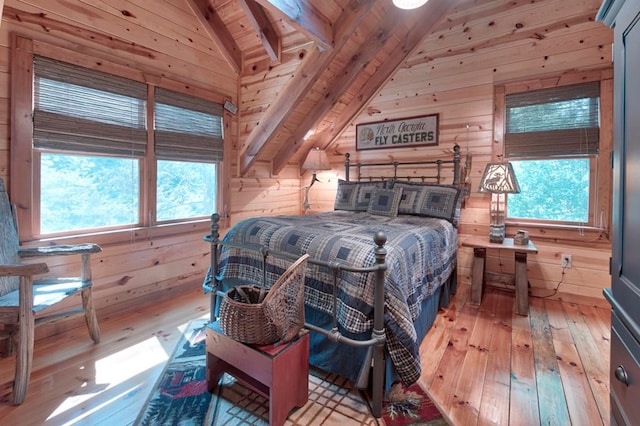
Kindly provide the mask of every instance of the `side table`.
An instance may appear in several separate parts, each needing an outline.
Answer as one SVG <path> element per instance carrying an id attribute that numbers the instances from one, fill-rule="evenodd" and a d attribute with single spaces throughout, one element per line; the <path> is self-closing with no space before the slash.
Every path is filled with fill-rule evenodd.
<path id="1" fill-rule="evenodd" d="M 297 338 L 289 342 L 266 345 L 250 345 L 237 342 L 223 333 L 217 320 L 206 327 L 206 373 L 208 390 L 212 391 L 217 385 L 223 373 L 227 372 L 248 388 L 269 399 L 269 426 L 283 426 L 292 408 L 304 406 L 308 399 L 309 351 L 309 331 L 303 329 Z"/>
<path id="2" fill-rule="evenodd" d="M 515 261 L 515 281 L 516 313 L 520 315 L 528 315 L 528 288 L 527 253 L 538 253 L 538 250 L 530 239 L 527 245 L 514 244 L 513 238 L 505 238 L 503 243 L 490 243 L 488 236 L 474 236 L 462 242 L 462 246 L 467 247 L 472 247 L 474 251 L 471 292 L 471 303 L 477 305 L 481 302 L 483 287 L 486 276 L 485 268 L 486 260 L 486 250 L 490 249 L 505 250 L 514 253 Z"/>

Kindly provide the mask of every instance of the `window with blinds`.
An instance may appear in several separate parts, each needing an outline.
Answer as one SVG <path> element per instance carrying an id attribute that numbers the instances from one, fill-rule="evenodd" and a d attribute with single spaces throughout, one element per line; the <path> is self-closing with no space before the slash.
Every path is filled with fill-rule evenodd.
<path id="1" fill-rule="evenodd" d="M 38 148 L 109 155 L 144 157 L 146 153 L 147 138 L 146 123 L 146 106 L 147 90 L 145 84 L 42 57 L 36 56 L 34 60 L 34 147 Z"/>
<path id="2" fill-rule="evenodd" d="M 507 95 L 505 101 L 506 111 L 504 147 L 506 157 L 535 157 L 593 155 L 598 153 L 599 139 L 599 82 L 587 83 Z"/>
<path id="3" fill-rule="evenodd" d="M 505 156 L 512 164 L 521 189 L 520 194 L 509 194 L 507 200 L 508 218 L 576 224 L 585 224 L 593 222 L 593 199 L 596 168 L 593 163 L 599 151 L 600 89 L 599 82 L 579 84 L 505 95 L 505 123 L 504 146 Z"/>
<path id="4" fill-rule="evenodd" d="M 38 211 L 39 222 L 38 235 L 66 234 L 95 229 L 114 229 L 133 226 L 152 226 L 158 223 L 191 221 L 198 218 L 207 218 L 216 210 L 217 192 L 217 164 L 223 160 L 223 109 L 221 104 L 161 88 L 150 88 L 144 83 L 40 56 L 34 56 L 33 105 L 33 149 L 40 164 L 36 171 L 40 176 Z M 154 182 L 144 179 L 143 175 L 156 177 Z M 155 123 L 153 129 L 147 129 L 147 122 Z"/>
<path id="5" fill-rule="evenodd" d="M 159 88 L 155 92 L 155 151 L 157 159 L 170 160 L 218 162 L 223 161 L 223 146 L 222 105 L 212 102 Z"/>

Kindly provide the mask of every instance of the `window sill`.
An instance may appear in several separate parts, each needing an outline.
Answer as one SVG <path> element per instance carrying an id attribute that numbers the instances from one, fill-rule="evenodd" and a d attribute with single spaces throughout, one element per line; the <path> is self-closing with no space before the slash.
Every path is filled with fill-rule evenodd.
<path id="1" fill-rule="evenodd" d="M 29 241 L 21 242 L 21 246 L 27 248 L 31 247 L 61 245 L 70 244 L 79 244 L 89 242 L 98 244 L 103 246 L 108 245 L 146 241 L 150 241 L 156 238 L 170 237 L 177 235 L 183 235 L 191 233 L 197 233 L 201 236 L 209 234 L 211 221 L 207 219 L 186 222 L 167 224 L 150 227 L 134 227 L 126 229 L 122 229 L 105 231 L 98 231 L 89 233 L 38 239 L 34 239 Z"/>
<path id="2" fill-rule="evenodd" d="M 601 228 L 590 226 L 580 226 L 564 224 L 536 223 L 530 222 L 526 222 L 506 221 L 506 232 L 507 236 L 512 236 L 519 230 L 523 230 L 528 231 L 529 237 L 535 241 L 539 240 L 555 242 L 576 243 L 576 242 L 587 243 L 594 245 L 610 246 L 611 243 L 608 228 Z"/>

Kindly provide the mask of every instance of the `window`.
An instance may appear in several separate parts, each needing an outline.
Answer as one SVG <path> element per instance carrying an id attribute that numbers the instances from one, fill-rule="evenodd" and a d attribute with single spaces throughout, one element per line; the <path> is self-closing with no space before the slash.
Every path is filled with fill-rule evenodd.
<path id="1" fill-rule="evenodd" d="M 31 188 L 30 199 L 23 198 L 21 204 L 30 206 L 26 222 L 28 231 L 20 236 L 25 241 L 52 237 L 71 236 L 91 232 L 136 229 L 201 221 L 207 226 L 209 216 L 217 209 L 220 164 L 223 158 L 223 109 L 221 103 L 149 85 L 145 83 L 32 54 L 33 76 L 32 88 L 24 87 L 21 100 L 25 103 L 33 99 L 33 128 L 16 132 L 16 157 L 33 157 L 33 166 L 26 172 L 18 165 L 11 181 L 29 180 L 22 187 Z"/>
<path id="2" fill-rule="evenodd" d="M 539 221 L 573 225 L 593 224 L 595 213 L 595 185 L 597 181 L 597 163 L 599 151 L 600 89 L 599 81 L 511 94 L 505 96 L 505 119 L 504 152 L 506 159 L 512 163 L 521 190 L 520 194 L 509 194 L 507 201 L 507 218 L 516 221 Z"/>

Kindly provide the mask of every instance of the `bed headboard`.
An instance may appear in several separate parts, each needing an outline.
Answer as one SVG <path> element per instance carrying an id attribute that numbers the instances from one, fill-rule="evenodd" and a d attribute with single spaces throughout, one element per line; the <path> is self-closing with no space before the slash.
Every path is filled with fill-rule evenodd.
<path id="1" fill-rule="evenodd" d="M 457 186 L 461 185 L 460 146 L 456 144 L 453 148 L 453 158 L 450 160 L 441 160 L 443 159 L 404 162 L 392 161 L 394 162 L 370 163 L 360 163 L 350 164 L 350 153 L 345 153 L 345 180 L 350 182 L 350 168 L 356 168 L 356 181 L 369 180 L 382 180 L 386 179 L 403 180 L 419 180 L 425 182 L 432 182 L 440 184 L 442 179 L 442 171 L 444 166 L 451 165 L 453 169 L 453 185 Z M 370 175 L 363 177 L 362 173 L 362 169 L 368 167 L 379 167 L 389 166 L 393 167 L 393 175 L 378 176 Z M 410 175 L 403 175 L 399 174 L 399 168 L 401 174 L 403 166 L 423 166 L 430 174 L 418 176 L 414 174 Z"/>

